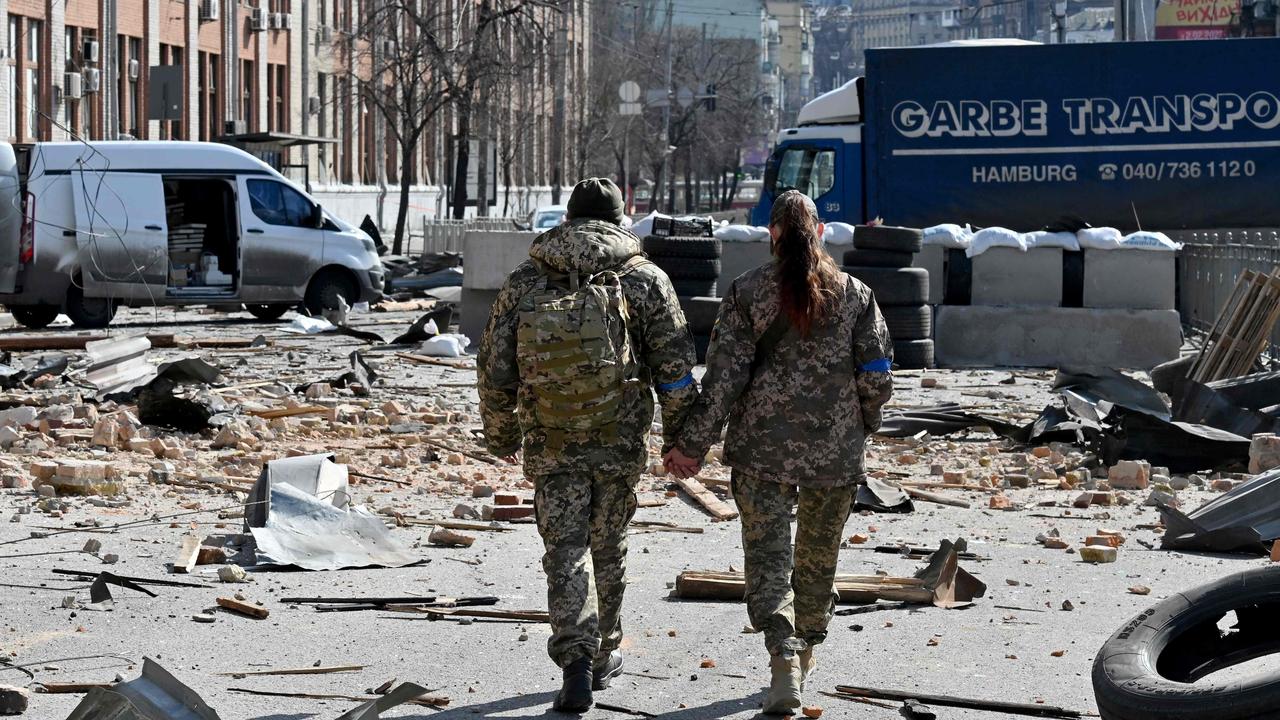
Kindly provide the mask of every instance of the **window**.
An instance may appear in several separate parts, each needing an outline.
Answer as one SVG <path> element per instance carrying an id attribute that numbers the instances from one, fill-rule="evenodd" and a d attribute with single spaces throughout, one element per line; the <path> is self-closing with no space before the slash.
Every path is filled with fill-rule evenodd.
<path id="1" fill-rule="evenodd" d="M 19 16 L 13 15 L 8 15 L 7 53 L 9 58 L 17 58 L 18 41 L 20 33 L 20 20 Z"/>
<path id="2" fill-rule="evenodd" d="M 779 194 L 786 190 L 797 189 L 815 200 L 830 191 L 834 185 L 835 175 L 835 150 L 807 147 L 793 147 L 785 150 L 777 167 L 774 191 Z"/>
<path id="3" fill-rule="evenodd" d="M 34 19 L 27 19 L 28 28 L 26 42 L 26 58 L 28 62 L 37 63 L 39 60 L 39 55 L 41 44 L 41 35 L 43 27 L 43 21 Z"/>
<path id="4" fill-rule="evenodd" d="M 27 111 L 27 122 L 26 135 L 32 138 L 39 138 L 40 116 L 39 106 L 40 90 L 40 75 L 39 70 L 32 68 L 26 71 L 27 76 L 25 104 Z"/>
<path id="5" fill-rule="evenodd" d="M 314 206 L 306 197 L 291 187 L 277 181 L 252 179 L 247 181 L 248 192 L 252 211 L 260 220 L 272 225 L 299 227 L 311 227 L 311 215 Z"/>
<path id="6" fill-rule="evenodd" d="M 9 134 L 15 138 L 19 136 L 17 125 L 18 121 L 18 103 L 11 101 L 8 106 L 8 124 Z M 14 65 L 8 65 L 7 70 L 7 87 L 11 89 L 17 87 L 17 67 Z"/>
<path id="7" fill-rule="evenodd" d="M 254 110 L 255 98 L 254 92 L 256 77 L 253 61 L 245 60 L 242 63 L 241 77 L 242 107 L 241 118 L 244 123 L 246 132 L 254 132 L 257 128 L 257 116 Z"/>

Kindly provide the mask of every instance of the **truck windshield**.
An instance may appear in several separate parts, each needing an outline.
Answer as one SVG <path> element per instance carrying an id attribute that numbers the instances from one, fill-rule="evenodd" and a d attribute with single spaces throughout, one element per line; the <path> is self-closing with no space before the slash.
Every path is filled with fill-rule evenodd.
<path id="1" fill-rule="evenodd" d="M 799 190 L 811 198 L 816 199 L 830 191 L 834 185 L 835 173 L 835 151 L 831 149 L 793 146 L 784 150 L 777 164 L 776 179 L 772 188 L 775 195 L 791 189 Z"/>

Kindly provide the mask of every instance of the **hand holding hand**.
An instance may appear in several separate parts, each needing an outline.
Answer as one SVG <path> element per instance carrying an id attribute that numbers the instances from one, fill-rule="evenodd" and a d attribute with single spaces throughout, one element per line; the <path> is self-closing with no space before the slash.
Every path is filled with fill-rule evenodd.
<path id="1" fill-rule="evenodd" d="M 682 479 L 692 477 L 699 472 L 701 464 L 700 460 L 688 457 L 677 448 L 673 448 L 664 455 L 664 467 L 668 473 Z"/>

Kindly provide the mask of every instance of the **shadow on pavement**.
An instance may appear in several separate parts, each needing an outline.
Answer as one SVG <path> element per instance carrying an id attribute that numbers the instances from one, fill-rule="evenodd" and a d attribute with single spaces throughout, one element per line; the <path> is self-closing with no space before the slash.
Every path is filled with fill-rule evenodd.
<path id="1" fill-rule="evenodd" d="M 642 716 L 595 708 L 581 716 L 553 711 L 550 706 L 555 695 L 554 691 L 536 694 L 523 695 L 475 705 L 461 705 L 427 715 L 406 716 L 403 720 L 457 720 L 493 717 L 515 720 L 586 717 L 593 718 L 637 718 Z M 758 692 L 749 696 L 724 700 L 697 707 L 691 707 L 653 715 L 668 720 L 708 720 L 746 713 L 753 713 L 753 717 L 764 718 L 770 717 L 759 713 L 763 692 Z M 640 711 L 650 711 L 647 707 L 627 704 L 628 709 Z M 597 699 L 607 704 L 612 704 L 606 696 L 600 695 Z"/>

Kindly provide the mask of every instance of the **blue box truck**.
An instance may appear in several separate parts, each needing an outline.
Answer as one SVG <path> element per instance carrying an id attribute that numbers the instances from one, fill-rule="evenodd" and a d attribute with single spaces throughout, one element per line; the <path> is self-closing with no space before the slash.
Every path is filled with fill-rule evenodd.
<path id="1" fill-rule="evenodd" d="M 765 225 L 773 198 L 784 189 L 796 187 L 813 197 L 824 220 L 859 224 L 878 217 L 890 225 L 924 227 L 947 222 L 1033 231 L 1064 217 L 1079 217 L 1094 226 L 1159 230 L 1280 226 L 1280 205 L 1273 194 L 1280 186 L 1280 89 L 1273 69 L 1280 66 L 1280 42 L 1274 39 L 1052 45 L 964 42 L 929 47 L 867 50 L 866 75 L 810 102 L 800 113 L 799 127 L 782 131 L 770 160 L 760 203 L 752 210 L 752 224 Z"/>

